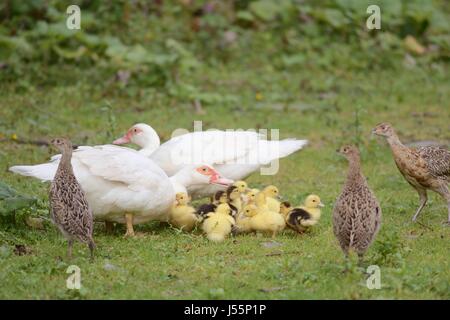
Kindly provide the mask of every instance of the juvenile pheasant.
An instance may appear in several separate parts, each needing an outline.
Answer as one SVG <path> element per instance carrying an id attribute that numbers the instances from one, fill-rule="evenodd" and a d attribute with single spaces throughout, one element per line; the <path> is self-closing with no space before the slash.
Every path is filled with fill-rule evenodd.
<path id="1" fill-rule="evenodd" d="M 373 241 L 381 225 L 381 210 L 377 200 L 368 185 L 365 178 L 361 172 L 359 150 L 354 146 L 342 146 L 339 153 L 345 156 L 349 162 L 349 168 L 347 178 L 343 188 L 342 192 L 336 201 L 333 211 L 333 231 L 347 259 L 350 249 L 353 249 L 358 255 L 361 264 L 364 254 Z"/>
<path id="2" fill-rule="evenodd" d="M 418 192 L 420 200 L 420 205 L 413 217 L 412 220 L 415 221 L 427 202 L 427 189 L 431 190 L 439 194 L 447 201 L 448 209 L 448 218 L 447 223 L 450 224 L 450 191 L 448 185 L 450 181 L 450 151 L 443 147 L 435 146 L 428 146 L 415 149 L 403 145 L 392 127 L 389 123 L 381 123 L 372 130 L 374 134 L 385 137 L 390 146 L 396 164 L 399 170 L 409 184 Z"/>
<path id="3" fill-rule="evenodd" d="M 57 171 L 51 185 L 49 197 L 51 218 L 61 232 L 68 240 L 68 257 L 71 258 L 72 254 L 72 248 L 74 240 L 79 240 L 80 242 L 88 244 L 92 260 L 95 246 L 92 235 L 93 231 L 93 217 L 84 193 L 80 185 L 75 177 L 71 163 L 72 153 L 72 145 L 69 140 L 61 138 L 57 138 L 50 141 L 54 146 L 58 148 L 62 155 Z"/>

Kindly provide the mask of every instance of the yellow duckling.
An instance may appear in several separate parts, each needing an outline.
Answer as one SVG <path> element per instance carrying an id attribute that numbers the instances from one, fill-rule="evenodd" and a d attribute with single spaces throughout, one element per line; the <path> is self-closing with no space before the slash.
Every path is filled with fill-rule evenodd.
<path id="1" fill-rule="evenodd" d="M 324 207 L 324 205 L 321 201 L 319 196 L 315 195 L 309 195 L 306 199 L 304 205 L 296 208 L 291 208 L 288 213 L 286 219 L 286 224 L 292 229 L 300 233 L 304 232 L 306 230 L 316 224 L 320 220 L 321 214 L 321 207 Z M 288 210 L 288 208 L 285 209 Z"/>
<path id="2" fill-rule="evenodd" d="M 280 210 L 280 202 L 275 198 L 279 198 L 279 191 L 277 187 L 272 185 L 271 185 L 269 186 L 268 186 L 262 191 L 265 195 L 267 204 L 270 211 L 278 212 L 279 214 Z"/>
<path id="3" fill-rule="evenodd" d="M 264 192 L 260 192 L 256 194 L 255 199 L 255 205 L 260 209 L 269 211 L 269 208 L 267 204 L 267 198 Z"/>
<path id="4" fill-rule="evenodd" d="M 260 191 L 259 189 L 253 188 L 255 189 L 250 189 L 245 195 L 245 200 L 244 198 L 245 204 L 255 204 L 256 196 Z"/>
<path id="5" fill-rule="evenodd" d="M 243 211 L 245 216 L 249 217 L 248 225 L 251 230 L 271 233 L 273 239 L 277 233 L 283 230 L 285 226 L 285 221 L 283 217 L 278 213 L 263 209 L 260 208 L 252 204 L 251 204 L 244 207 Z"/>
<path id="6" fill-rule="evenodd" d="M 232 231 L 232 227 L 235 223 L 234 217 L 231 217 L 231 209 L 229 205 L 225 203 L 219 205 L 214 213 L 209 213 L 203 223 L 202 227 L 203 231 L 207 234 L 207 238 L 211 241 L 220 242 L 224 240 Z"/>
<path id="7" fill-rule="evenodd" d="M 193 230 L 196 225 L 199 221 L 199 219 L 195 213 L 197 211 L 193 207 L 188 205 L 190 199 L 186 193 L 181 192 L 176 194 L 176 199 L 169 213 L 169 220 L 170 224 L 185 231 L 189 231 Z"/>
<path id="8" fill-rule="evenodd" d="M 233 183 L 233 186 L 237 187 L 240 193 L 243 194 L 246 192 L 248 192 L 250 190 L 246 182 L 241 180 L 242 181 L 235 181 L 237 182 Z"/>

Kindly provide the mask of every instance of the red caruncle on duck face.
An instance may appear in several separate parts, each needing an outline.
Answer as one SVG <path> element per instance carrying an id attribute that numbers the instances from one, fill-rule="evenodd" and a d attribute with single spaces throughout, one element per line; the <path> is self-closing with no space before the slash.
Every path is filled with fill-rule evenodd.
<path id="1" fill-rule="evenodd" d="M 134 126 L 135 127 L 130 128 L 124 136 L 114 141 L 113 144 L 119 144 L 117 145 L 123 144 L 130 143 L 133 137 L 143 132 L 143 130 L 138 127 Z"/>
<path id="2" fill-rule="evenodd" d="M 222 177 L 216 170 L 211 167 L 206 165 L 202 165 L 202 166 L 196 168 L 196 171 L 201 174 L 209 177 L 209 184 L 229 185 L 234 182 L 232 180 Z"/>

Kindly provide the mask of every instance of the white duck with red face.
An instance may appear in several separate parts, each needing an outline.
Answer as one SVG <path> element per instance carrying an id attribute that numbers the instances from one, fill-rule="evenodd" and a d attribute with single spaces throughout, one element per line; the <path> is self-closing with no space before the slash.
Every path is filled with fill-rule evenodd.
<path id="1" fill-rule="evenodd" d="M 301 149 L 307 144 L 307 140 L 288 139 L 277 141 L 266 140 L 257 133 L 249 131 L 224 131 L 218 130 L 187 133 L 173 138 L 159 146 L 160 140 L 154 129 L 146 124 L 140 123 L 131 127 L 124 136 L 114 141 L 114 144 L 132 143 L 141 147 L 140 152 L 148 156 L 170 176 L 174 174 L 186 166 L 198 163 L 206 163 L 211 165 L 225 177 L 235 180 L 242 180 L 263 166 L 274 160 L 285 157 Z M 188 188 L 189 194 L 194 197 L 211 195 L 222 188 L 205 184 L 203 185 L 193 185 Z"/>
<path id="2" fill-rule="evenodd" d="M 143 147 L 138 151 L 145 156 L 149 157 L 155 150 L 159 148 L 160 144 L 160 139 L 158 135 L 155 130 L 151 127 L 145 124 L 136 124 L 128 130 L 126 134 L 122 137 L 114 141 L 113 144 L 120 145 L 129 143 L 133 143 L 137 145 Z"/>
<path id="3" fill-rule="evenodd" d="M 174 201 L 176 192 L 185 192 L 190 185 L 205 184 L 231 184 L 233 181 L 223 178 L 212 166 L 202 165 L 186 167 L 175 175 L 169 178 L 165 172 L 149 158 L 132 149 L 109 145 L 90 147 L 84 146 L 74 150 L 71 161 L 75 175 L 86 195 L 88 201 L 92 209 L 95 220 L 104 221 L 109 221 L 127 224 L 127 235 L 134 236 L 133 225 L 153 220 L 167 220 L 170 207 Z M 56 172 L 61 155 L 53 156 L 51 162 L 32 166 L 16 166 L 9 168 L 13 172 L 47 181 L 52 180 Z"/>

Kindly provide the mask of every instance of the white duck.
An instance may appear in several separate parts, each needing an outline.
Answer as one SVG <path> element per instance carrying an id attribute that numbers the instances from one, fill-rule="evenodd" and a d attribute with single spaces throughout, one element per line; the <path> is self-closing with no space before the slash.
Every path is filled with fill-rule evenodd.
<path id="1" fill-rule="evenodd" d="M 188 164 L 207 163 L 213 166 L 225 177 L 235 180 L 242 180 L 258 169 L 274 160 L 285 157 L 301 149 L 307 144 L 307 140 L 286 139 L 280 141 L 263 139 L 258 133 L 247 131 L 224 131 L 218 130 L 187 133 L 173 138 L 160 145 L 160 140 L 155 130 L 147 124 L 139 123 L 131 127 L 124 136 L 114 141 L 114 144 L 134 143 L 142 148 L 138 151 L 149 157 L 165 171 L 168 175 L 172 175 Z M 188 186 L 189 194 L 195 197 L 210 195 L 221 189 L 216 186 L 204 185 Z"/>
<path id="2" fill-rule="evenodd" d="M 221 177 L 215 169 L 207 165 L 187 166 L 169 178 L 165 172 L 151 160 L 132 149 L 109 145 L 91 147 L 83 146 L 73 151 L 72 164 L 75 175 L 84 190 L 96 220 L 123 223 L 127 224 L 127 236 L 134 236 L 133 224 L 143 223 L 152 220 L 168 220 L 168 211 L 175 199 L 176 192 L 186 192 L 186 187 L 195 184 L 229 184 L 233 181 Z M 9 171 L 37 178 L 44 181 L 49 181 L 53 179 L 59 163 L 60 155 L 52 156 L 51 162 L 32 166 L 12 166 Z"/>

